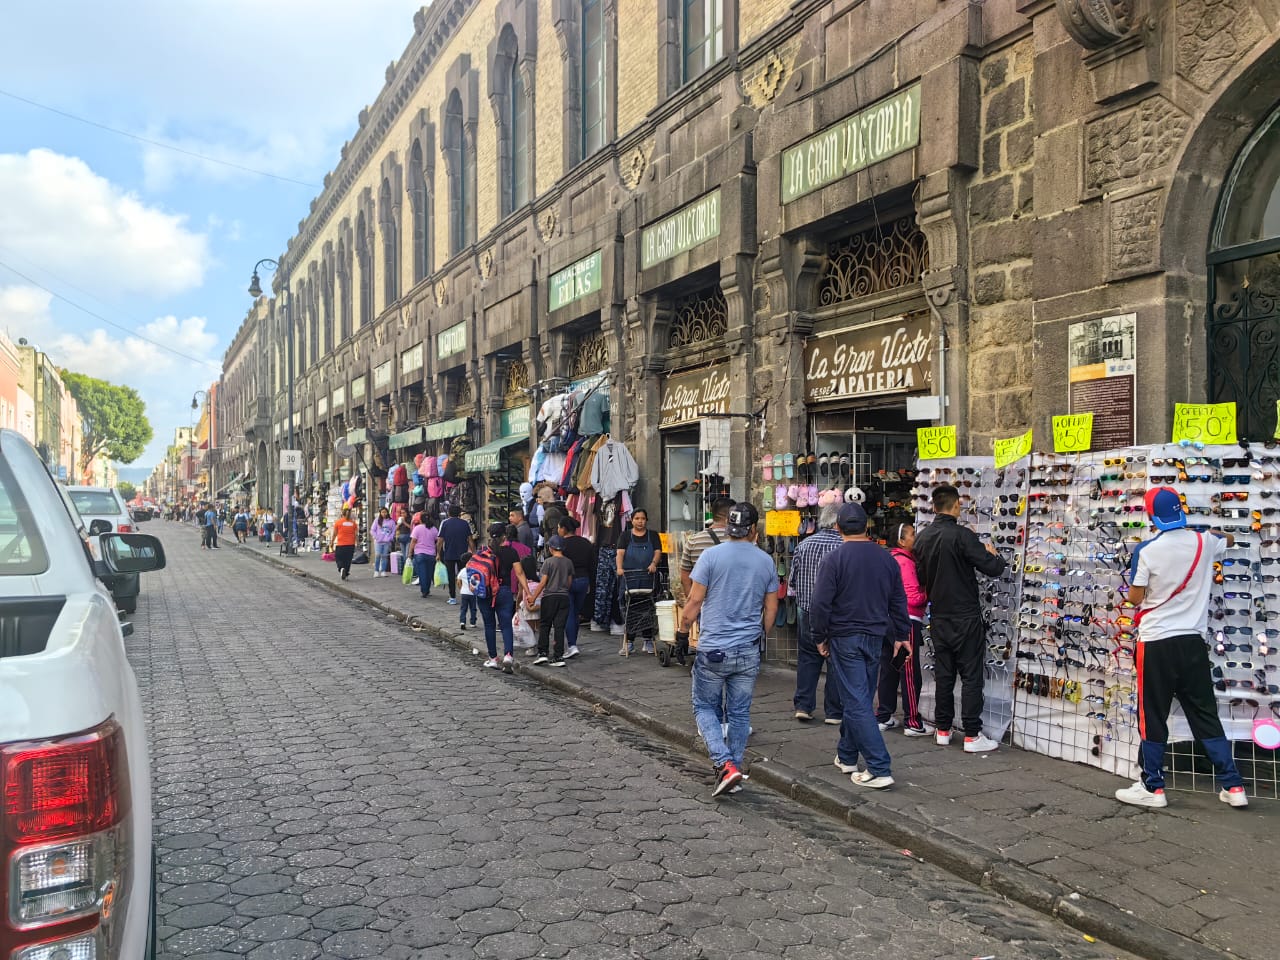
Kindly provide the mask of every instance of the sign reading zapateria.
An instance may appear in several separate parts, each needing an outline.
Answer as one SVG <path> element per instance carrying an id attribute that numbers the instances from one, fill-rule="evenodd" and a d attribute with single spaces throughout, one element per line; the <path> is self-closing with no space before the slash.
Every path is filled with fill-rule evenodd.
<path id="1" fill-rule="evenodd" d="M 932 364 L 932 343 L 929 313 L 921 313 L 857 327 L 810 340 L 805 346 L 805 395 L 808 403 L 878 394 L 922 390 L 931 382 Z"/>
<path id="2" fill-rule="evenodd" d="M 721 192 L 718 189 L 689 204 L 670 216 L 642 230 L 642 269 L 646 269 L 672 258 L 718 236 L 720 231 Z"/>
<path id="3" fill-rule="evenodd" d="M 804 141 L 782 152 L 782 203 L 788 203 L 831 183 L 916 146 L 920 136 L 920 85 L 916 84 L 850 116 Z"/>
<path id="4" fill-rule="evenodd" d="M 731 380 L 727 364 L 721 364 L 689 373 L 678 374 L 667 377 L 662 385 L 659 427 L 663 428 L 696 422 L 707 413 L 729 413 Z"/>

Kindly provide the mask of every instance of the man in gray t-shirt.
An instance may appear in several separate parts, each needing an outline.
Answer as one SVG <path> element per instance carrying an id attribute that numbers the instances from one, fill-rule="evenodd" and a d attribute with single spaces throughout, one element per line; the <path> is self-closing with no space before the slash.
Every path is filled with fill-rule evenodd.
<path id="1" fill-rule="evenodd" d="M 704 551 L 692 570 L 692 587 L 683 614 L 689 623 L 701 616 L 697 656 L 693 667 L 692 688 L 693 713 L 717 773 L 713 796 L 736 791 L 742 779 L 741 766 L 750 729 L 750 707 L 763 653 L 764 625 L 773 622 L 777 611 L 777 574 L 769 557 L 755 546 L 759 514 L 751 503 L 739 503 L 728 514 L 726 529 L 728 541 Z M 728 729 L 727 744 L 721 725 L 720 713 L 722 702 Z"/>
<path id="2" fill-rule="evenodd" d="M 550 665 L 554 667 L 565 667 L 564 654 L 565 629 L 569 612 L 569 593 L 575 570 L 573 562 L 563 555 L 564 541 L 559 535 L 554 535 L 546 543 L 552 555 L 542 564 L 540 583 L 530 593 L 530 603 L 541 597 L 541 617 L 539 626 L 538 649 L 533 665 L 548 664 L 549 642 L 554 627 L 554 650 L 550 652 Z"/>

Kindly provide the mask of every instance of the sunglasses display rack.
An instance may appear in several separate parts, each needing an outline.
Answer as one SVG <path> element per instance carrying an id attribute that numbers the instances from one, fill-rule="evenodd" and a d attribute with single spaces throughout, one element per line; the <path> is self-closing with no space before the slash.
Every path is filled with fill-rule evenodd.
<path id="1" fill-rule="evenodd" d="M 1021 570 L 1025 539 L 1025 515 L 1021 507 L 1025 501 L 1029 472 L 1027 459 L 997 470 L 987 458 L 959 457 L 943 460 L 932 460 L 921 463 L 912 492 L 918 531 L 933 520 L 931 493 L 935 486 L 950 484 L 957 488 L 961 496 L 961 515 L 958 522 L 973 529 L 984 543 L 991 543 L 1008 563 L 1005 573 L 998 579 L 979 578 L 979 589 L 987 631 L 987 651 L 985 659 L 983 730 L 989 737 L 1000 740 L 1009 729 L 1014 717 L 1013 682 L 1016 670 L 1017 626 L 1009 611 L 1016 609 L 1021 592 Z M 927 628 L 921 655 L 922 683 L 920 702 L 923 715 L 934 716 L 934 655 Z M 960 719 L 960 682 L 956 680 L 956 719 Z"/>

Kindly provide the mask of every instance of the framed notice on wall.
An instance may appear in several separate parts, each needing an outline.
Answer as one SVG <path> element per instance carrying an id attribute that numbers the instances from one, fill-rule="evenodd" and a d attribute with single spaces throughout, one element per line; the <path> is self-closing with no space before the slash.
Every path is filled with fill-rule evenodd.
<path id="1" fill-rule="evenodd" d="M 1091 449 L 1112 449 L 1130 446 L 1136 442 L 1136 314 L 1130 313 L 1070 324 L 1068 338 L 1069 386 L 1068 409 L 1071 414 L 1093 414 Z"/>

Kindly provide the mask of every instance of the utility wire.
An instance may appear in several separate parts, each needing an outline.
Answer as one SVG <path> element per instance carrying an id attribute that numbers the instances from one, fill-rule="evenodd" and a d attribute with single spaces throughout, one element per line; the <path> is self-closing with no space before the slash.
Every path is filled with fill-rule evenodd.
<path id="1" fill-rule="evenodd" d="M 60 294 L 0 259 L 0 267 L 8 271 L 59 300 L 99 321 L 124 332 L 133 337 L 189 361 L 202 365 L 220 369 L 220 365 L 208 360 L 186 354 L 103 316 Z"/>
<path id="2" fill-rule="evenodd" d="M 314 189 L 320 189 L 319 185 L 263 171 L 229 161 L 217 159 L 166 143 L 112 127 L 29 99 L 1 89 L 0 95 L 28 105 L 108 132 L 214 164 L 220 165 L 272 179 Z"/>

